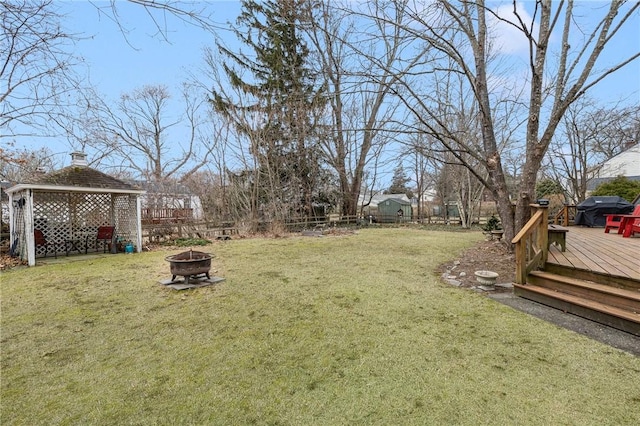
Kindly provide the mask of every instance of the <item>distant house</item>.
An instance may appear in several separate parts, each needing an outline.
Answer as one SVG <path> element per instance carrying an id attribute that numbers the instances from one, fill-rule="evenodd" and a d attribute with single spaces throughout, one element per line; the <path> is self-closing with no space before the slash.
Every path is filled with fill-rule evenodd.
<path id="1" fill-rule="evenodd" d="M 396 199 L 402 200 L 407 202 L 411 202 L 410 201 L 406 194 L 377 194 L 373 195 L 369 194 L 360 194 L 358 204 L 362 208 L 377 209 L 379 204 L 384 201 L 391 198 Z"/>
<path id="2" fill-rule="evenodd" d="M 636 180 L 640 181 L 640 143 L 637 143 L 626 150 L 606 161 L 600 166 L 593 176 L 587 183 L 587 193 L 593 191 L 600 185 L 614 179 L 619 176 L 623 176 L 631 180 Z"/>

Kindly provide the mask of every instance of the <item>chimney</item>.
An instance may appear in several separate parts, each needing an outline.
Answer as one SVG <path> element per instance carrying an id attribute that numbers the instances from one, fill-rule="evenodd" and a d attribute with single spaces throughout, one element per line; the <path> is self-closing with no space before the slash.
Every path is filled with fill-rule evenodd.
<path id="1" fill-rule="evenodd" d="M 83 152 L 74 152 L 72 153 L 71 154 L 72 160 L 71 165 L 74 166 L 81 166 L 86 167 L 88 164 L 87 159 L 87 155 Z"/>

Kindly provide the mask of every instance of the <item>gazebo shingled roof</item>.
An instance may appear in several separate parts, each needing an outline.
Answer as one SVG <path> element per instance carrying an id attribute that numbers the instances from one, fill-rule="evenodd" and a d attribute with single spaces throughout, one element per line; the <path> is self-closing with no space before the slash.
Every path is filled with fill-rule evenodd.
<path id="1" fill-rule="evenodd" d="M 94 169 L 85 166 L 71 165 L 60 170 L 52 172 L 36 178 L 30 183 L 44 185 L 67 186 L 87 188 L 106 189 L 133 190 L 140 189 L 125 182 Z"/>

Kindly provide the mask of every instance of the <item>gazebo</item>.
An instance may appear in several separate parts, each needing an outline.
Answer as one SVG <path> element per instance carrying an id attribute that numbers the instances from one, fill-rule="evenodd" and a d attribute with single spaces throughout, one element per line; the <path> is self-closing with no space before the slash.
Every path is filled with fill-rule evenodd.
<path id="1" fill-rule="evenodd" d="M 142 241 L 140 196 L 146 192 L 131 185 L 87 166 L 86 154 L 79 152 L 73 152 L 71 165 L 60 170 L 35 178 L 33 182 L 15 185 L 6 191 L 9 195 L 10 243 L 11 253 L 27 261 L 30 266 L 36 265 L 36 257 L 63 254 L 69 254 L 73 252 L 86 253 L 90 250 L 97 250 L 97 244 L 91 245 L 96 240 L 99 227 L 113 227 L 114 231 L 110 241 L 103 241 L 104 251 L 107 247 L 114 253 L 116 249 L 116 242 L 131 242 L 137 252 L 141 251 Z"/>

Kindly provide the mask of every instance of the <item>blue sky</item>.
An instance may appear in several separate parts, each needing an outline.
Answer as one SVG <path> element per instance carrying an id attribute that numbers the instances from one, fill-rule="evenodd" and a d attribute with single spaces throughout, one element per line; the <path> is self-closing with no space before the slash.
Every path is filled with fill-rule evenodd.
<path id="1" fill-rule="evenodd" d="M 214 35 L 197 26 L 187 23 L 171 14 L 158 10 L 150 10 L 155 20 L 166 25 L 166 38 L 159 34 L 153 21 L 143 7 L 121 0 L 116 0 L 119 24 L 98 9 L 111 7 L 109 1 L 93 0 L 81 0 L 61 1 L 54 3 L 65 20 L 61 24 L 64 31 L 80 38 L 70 50 L 82 62 L 78 72 L 87 75 L 88 81 L 107 102 L 115 103 L 122 94 L 130 92 L 145 85 L 164 85 L 168 87 L 173 98 L 175 109 L 171 117 L 181 116 L 180 91 L 181 85 L 187 78 L 188 72 L 195 70 L 203 64 L 203 50 L 205 46 L 213 47 L 215 43 Z M 26 144 L 25 148 L 36 149 L 46 145 L 55 155 L 57 162 L 63 165 L 69 164 L 71 147 L 65 138 L 36 138 L 18 141 Z M 226 22 L 234 22 L 240 10 L 240 1 L 208 1 L 202 3 L 222 26 L 226 28 Z M 229 38 L 231 33 L 227 31 L 219 31 L 217 35 Z"/>
<path id="2" fill-rule="evenodd" d="M 187 71 L 196 71 L 202 64 L 202 49 L 206 46 L 214 46 L 214 36 L 199 27 L 187 24 L 169 14 L 155 13 L 156 19 L 166 19 L 167 41 L 157 34 L 156 28 L 143 7 L 120 0 L 117 1 L 121 25 L 130 31 L 125 36 L 114 22 L 98 12 L 96 6 L 108 6 L 108 2 L 77 0 L 57 3 L 60 10 L 68 19 L 62 24 L 68 32 L 82 34 L 83 38 L 75 47 L 75 53 L 84 58 L 91 81 L 100 93 L 113 102 L 123 93 L 129 92 L 146 84 L 156 85 L 161 84 L 168 86 L 174 97 L 178 100 L 180 84 L 187 78 Z M 640 59 L 625 69 L 605 80 L 592 92 L 593 96 L 605 102 L 612 102 L 626 96 L 627 103 L 640 103 Z M 620 35 L 615 49 L 610 49 L 602 58 L 602 64 L 606 64 L 632 51 L 640 51 L 640 19 L 636 16 L 633 23 L 627 26 Z M 234 22 L 240 10 L 240 3 L 236 1 L 209 1 L 202 4 L 211 10 L 216 20 L 222 24 L 228 21 Z M 514 55 L 523 54 L 512 33 L 505 29 L 504 37 L 505 49 Z M 65 142 L 59 142 L 55 148 L 48 142 L 53 152 L 66 152 L 60 160 L 68 164 L 68 147 Z M 218 35 L 230 43 L 236 38 L 231 32 L 220 31 Z M 529 9 L 532 3 L 525 1 L 519 5 L 524 9 Z"/>
<path id="3" fill-rule="evenodd" d="M 202 47 L 215 45 L 213 35 L 198 27 L 184 22 L 172 15 L 155 10 L 154 15 L 159 20 L 166 18 L 167 40 L 157 33 L 157 29 L 143 7 L 123 1 L 118 1 L 117 5 L 120 16 L 120 24 L 128 31 L 125 35 L 114 22 L 99 12 L 95 5 L 108 6 L 108 2 L 91 2 L 81 0 L 61 3 L 63 13 L 68 17 L 65 25 L 70 32 L 79 33 L 86 37 L 77 44 L 77 53 L 85 59 L 90 71 L 91 80 L 108 98 L 116 98 L 122 93 L 131 91 L 146 84 L 165 84 L 172 89 L 185 79 L 185 70 L 201 65 L 202 59 Z M 209 1 L 208 6 L 213 12 L 218 22 L 224 23 L 228 20 L 234 21 L 240 9 L 239 1 Z"/>
<path id="4" fill-rule="evenodd" d="M 155 13 L 156 18 L 166 19 L 168 42 L 156 34 L 156 29 L 144 8 L 121 0 L 117 0 L 121 24 L 130 31 L 125 37 L 117 25 L 99 12 L 94 4 L 102 6 L 109 2 L 78 0 L 60 3 L 63 13 L 69 17 L 65 25 L 71 32 L 83 34 L 86 38 L 78 43 L 76 52 L 85 59 L 90 68 L 91 80 L 110 98 L 146 84 L 165 84 L 171 88 L 185 79 L 185 70 L 202 65 L 202 47 L 215 45 L 213 35 L 200 28 L 183 22 L 169 14 Z M 640 60 L 604 81 L 595 93 L 603 99 L 610 100 L 635 92 L 635 101 L 640 101 Z M 640 49 L 640 20 L 637 16 L 633 23 L 628 24 L 617 38 L 618 42 L 615 49 L 608 49 L 600 60 L 603 65 L 622 56 L 627 52 Z M 208 0 L 205 4 L 212 12 L 216 20 L 222 24 L 228 21 L 234 22 L 240 10 L 240 1 L 215 1 Z M 507 50 L 514 54 L 523 53 L 512 32 L 505 31 L 503 39 Z M 232 41 L 236 38 L 231 32 L 220 31 L 218 35 L 226 41 Z M 526 1 L 520 4 L 524 8 L 529 8 Z"/>

